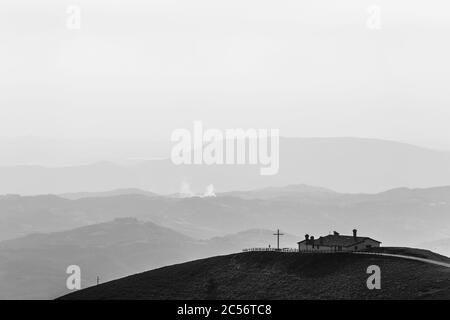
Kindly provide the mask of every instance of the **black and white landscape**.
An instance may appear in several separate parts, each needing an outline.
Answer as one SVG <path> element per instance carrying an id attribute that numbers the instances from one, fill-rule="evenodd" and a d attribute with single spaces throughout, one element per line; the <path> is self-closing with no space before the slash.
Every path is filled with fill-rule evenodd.
<path id="1" fill-rule="evenodd" d="M 0 197 L 0 209 L 4 212 L 0 250 L 1 281 L 3 285 L 0 291 L 1 298 L 54 298 L 69 292 L 65 286 L 65 267 L 77 263 L 84 271 L 82 279 L 83 288 L 94 285 L 98 275 L 105 281 L 172 264 L 219 255 L 239 252 L 245 248 L 276 246 L 273 225 L 287 232 L 281 239 L 281 247 L 295 248 L 297 242 L 303 239 L 302 231 L 314 230 L 320 235 L 336 230 L 350 233 L 349 227 L 357 226 L 361 232 L 383 240 L 383 245 L 390 246 L 426 248 L 443 255 L 450 255 L 445 237 L 449 233 L 450 219 L 448 213 L 450 201 L 450 187 L 418 189 L 399 188 L 375 194 L 350 194 L 338 193 L 328 189 L 302 185 L 220 193 L 210 197 L 194 197 L 162 196 L 137 190 L 118 190 L 107 192 L 75 195 L 6 196 Z"/>
<path id="2" fill-rule="evenodd" d="M 110 1 L 2 0 L 0 14 L 0 299 L 450 299 L 450 121 L 449 60 L 450 6 L 443 1 L 400 0 L 371 2 L 355 1 L 188 0 Z M 367 283 L 370 269 L 381 270 L 381 287 Z M 71 270 L 81 270 L 78 287 L 70 287 Z"/>

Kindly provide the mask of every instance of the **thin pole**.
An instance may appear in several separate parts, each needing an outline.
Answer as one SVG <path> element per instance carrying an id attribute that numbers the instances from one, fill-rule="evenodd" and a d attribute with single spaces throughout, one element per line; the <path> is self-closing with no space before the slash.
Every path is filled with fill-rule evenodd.
<path id="1" fill-rule="evenodd" d="M 279 235 L 280 237 L 279 232 L 279 228 L 277 231 L 277 248 L 279 251 Z"/>

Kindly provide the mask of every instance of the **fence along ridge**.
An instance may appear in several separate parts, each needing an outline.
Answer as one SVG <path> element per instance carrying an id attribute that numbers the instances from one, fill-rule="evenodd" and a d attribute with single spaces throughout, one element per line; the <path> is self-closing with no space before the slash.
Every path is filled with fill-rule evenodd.
<path id="1" fill-rule="evenodd" d="M 326 250 L 301 250 L 293 248 L 281 248 L 279 249 L 275 248 L 259 247 L 261 248 L 256 247 L 254 248 L 246 248 L 241 251 L 246 252 L 265 252 L 269 251 L 274 252 L 283 252 L 287 253 L 291 252 L 308 253 L 343 253 L 347 252 L 348 253 L 350 251 L 346 251 Z"/>

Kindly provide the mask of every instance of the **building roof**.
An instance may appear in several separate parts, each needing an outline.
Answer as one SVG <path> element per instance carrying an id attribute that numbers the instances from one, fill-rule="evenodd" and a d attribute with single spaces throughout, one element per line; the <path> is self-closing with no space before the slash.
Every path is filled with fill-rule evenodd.
<path id="1" fill-rule="evenodd" d="M 314 245 L 325 246 L 339 246 L 346 247 L 355 245 L 363 242 L 366 240 L 371 240 L 376 242 L 381 243 L 381 242 L 368 237 L 359 237 L 340 235 L 326 235 L 328 236 L 321 237 L 317 239 L 314 239 Z M 308 244 L 312 244 L 312 239 L 308 240 Z M 307 241 L 306 239 L 297 243 L 303 243 Z"/>

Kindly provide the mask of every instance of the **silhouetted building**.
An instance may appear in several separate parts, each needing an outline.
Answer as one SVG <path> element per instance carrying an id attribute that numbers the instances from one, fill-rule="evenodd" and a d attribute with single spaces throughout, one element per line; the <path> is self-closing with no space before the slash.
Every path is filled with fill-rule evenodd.
<path id="1" fill-rule="evenodd" d="M 357 231 L 355 228 L 353 231 L 353 235 L 340 235 L 338 232 L 334 231 L 332 235 L 322 236 L 317 239 L 314 238 L 314 236 L 305 235 L 305 240 L 298 242 L 299 251 L 354 251 L 368 249 L 374 247 L 380 247 L 381 242 L 368 237 L 361 237 L 357 236 Z"/>

